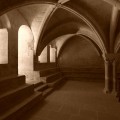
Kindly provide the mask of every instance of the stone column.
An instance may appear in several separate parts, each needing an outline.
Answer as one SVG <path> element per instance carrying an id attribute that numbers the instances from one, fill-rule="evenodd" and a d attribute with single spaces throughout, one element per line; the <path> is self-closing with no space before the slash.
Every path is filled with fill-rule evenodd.
<path id="1" fill-rule="evenodd" d="M 117 94 L 117 76 L 116 65 L 116 61 L 114 59 L 113 64 L 113 88 L 112 92 L 113 94 Z"/>
<path id="2" fill-rule="evenodd" d="M 47 48 L 47 63 L 50 63 L 50 45 L 48 45 Z"/>
<path id="3" fill-rule="evenodd" d="M 117 76 L 118 75 L 117 72 L 117 65 L 119 65 L 120 55 L 119 53 L 116 54 L 117 58 L 116 56 L 116 60 L 115 65 L 116 63 L 115 67 L 116 69 L 115 68 L 116 72 L 115 87 L 115 92 L 113 90 L 113 94 L 114 92 L 117 98 L 118 97 L 119 97 L 120 84 L 119 79 Z"/>
<path id="4" fill-rule="evenodd" d="M 120 55 L 120 54 L 114 54 L 110 53 L 112 54 L 107 54 L 103 55 L 103 56 L 105 63 L 105 85 L 104 92 L 107 93 L 111 93 L 111 92 L 115 94 L 117 94 L 117 83 L 118 85 L 117 80 L 117 75 L 116 66 L 116 62 Z"/>
<path id="5" fill-rule="evenodd" d="M 113 66 L 112 61 L 108 60 L 105 60 L 105 84 L 104 93 L 106 93 L 106 94 L 111 92 L 112 88 L 112 80 L 113 76 L 112 78 L 113 74 L 112 72 L 113 70 Z"/>

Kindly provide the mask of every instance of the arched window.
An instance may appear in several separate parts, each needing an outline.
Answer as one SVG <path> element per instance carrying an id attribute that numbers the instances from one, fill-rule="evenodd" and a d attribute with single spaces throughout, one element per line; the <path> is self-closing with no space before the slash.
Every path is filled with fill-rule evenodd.
<path id="1" fill-rule="evenodd" d="M 45 47 L 42 52 L 38 58 L 38 61 L 41 63 L 52 63 L 56 62 L 56 50 L 54 47 L 53 49 L 51 45 L 49 45 Z"/>
<path id="2" fill-rule="evenodd" d="M 8 62 L 8 32 L 6 28 L 2 28 L 4 29 L 0 29 L 0 64 L 7 64 Z"/>

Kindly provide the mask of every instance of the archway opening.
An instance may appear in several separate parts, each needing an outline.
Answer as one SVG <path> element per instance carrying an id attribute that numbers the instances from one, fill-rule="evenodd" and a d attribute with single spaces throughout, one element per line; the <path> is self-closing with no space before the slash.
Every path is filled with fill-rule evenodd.
<path id="1" fill-rule="evenodd" d="M 2 28 L 4 29 L 0 29 L 0 64 L 8 64 L 8 32 L 6 28 Z"/>
<path id="2" fill-rule="evenodd" d="M 34 75 L 33 74 L 33 53 L 34 55 L 33 51 L 34 43 L 33 35 L 30 28 L 28 26 L 24 25 L 23 25 L 19 28 L 18 33 L 18 74 L 22 75 L 20 74 L 22 74 L 26 76 L 26 83 L 30 83 L 33 79 Z"/>

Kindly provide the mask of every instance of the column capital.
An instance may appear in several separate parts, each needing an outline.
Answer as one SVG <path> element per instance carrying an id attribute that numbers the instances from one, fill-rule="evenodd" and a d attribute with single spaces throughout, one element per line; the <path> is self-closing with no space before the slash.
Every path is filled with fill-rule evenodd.
<path id="1" fill-rule="evenodd" d="M 113 54 L 115 53 L 107 53 L 109 54 L 104 54 L 102 55 L 104 60 L 107 61 L 108 61 L 112 62 L 120 57 L 120 54 L 119 53 Z"/>

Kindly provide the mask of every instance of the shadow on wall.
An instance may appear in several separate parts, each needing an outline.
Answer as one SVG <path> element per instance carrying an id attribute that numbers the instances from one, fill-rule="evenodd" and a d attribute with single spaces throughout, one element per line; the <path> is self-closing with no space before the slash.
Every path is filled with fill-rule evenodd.
<path id="1" fill-rule="evenodd" d="M 58 59 L 59 66 L 62 68 L 104 68 L 104 63 L 102 58 L 98 52 L 97 52 L 95 47 L 90 43 L 91 42 L 87 40 L 82 38 L 76 38 L 78 37 L 74 38 L 73 38 L 68 41 L 64 46 Z"/>

